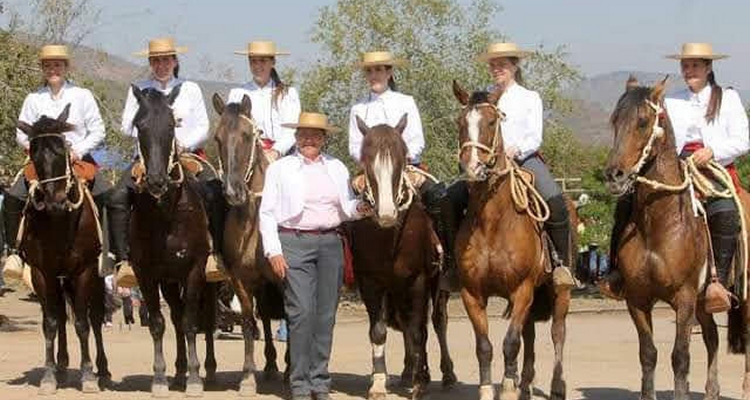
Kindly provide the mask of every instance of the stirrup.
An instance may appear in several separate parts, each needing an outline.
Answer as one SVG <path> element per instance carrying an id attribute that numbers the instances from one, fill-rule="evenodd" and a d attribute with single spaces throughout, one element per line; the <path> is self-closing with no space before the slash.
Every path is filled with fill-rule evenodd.
<path id="1" fill-rule="evenodd" d="M 560 291 L 569 290 L 576 286 L 575 281 L 569 268 L 565 266 L 561 265 L 554 268 L 553 271 L 553 284 L 556 291 Z"/>
<path id="2" fill-rule="evenodd" d="M 127 288 L 132 288 L 138 286 L 138 282 L 133 269 L 128 260 L 121 260 L 116 266 L 117 272 L 115 280 L 116 286 Z"/>
<path id="3" fill-rule="evenodd" d="M 711 314 L 726 312 L 730 310 L 732 306 L 732 298 L 735 296 L 718 281 L 713 281 L 705 288 L 705 300 L 704 309 L 706 313 Z"/>
<path id="4" fill-rule="evenodd" d="M 206 281 L 212 283 L 224 281 L 229 279 L 229 277 L 225 271 L 222 260 L 219 254 L 215 253 L 211 253 L 207 259 L 205 270 Z"/>

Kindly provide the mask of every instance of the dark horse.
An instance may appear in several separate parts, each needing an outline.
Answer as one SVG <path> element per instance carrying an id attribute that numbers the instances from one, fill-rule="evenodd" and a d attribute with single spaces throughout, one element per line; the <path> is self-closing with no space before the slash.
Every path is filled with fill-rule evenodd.
<path id="1" fill-rule="evenodd" d="M 266 373 L 271 374 L 278 372 L 270 320 L 284 318 L 283 299 L 280 287 L 275 284 L 261 246 L 258 213 L 265 174 L 268 164 L 260 142 L 260 132 L 251 116 L 251 102 L 249 96 L 244 96 L 241 103 L 226 104 L 217 93 L 212 99 L 215 110 L 221 117 L 214 135 L 219 151 L 224 196 L 229 206 L 225 223 L 223 257 L 242 308 L 242 325 L 245 344 L 245 358 L 239 395 L 250 396 L 256 393 L 254 353 L 254 336 L 255 324 L 253 300 L 257 300 L 258 311 L 263 323 L 265 341 Z"/>
<path id="2" fill-rule="evenodd" d="M 63 372 L 69 366 L 65 330 L 66 315 L 65 304 L 66 296 L 72 304 L 75 317 L 75 329 L 81 345 L 81 384 L 83 392 L 97 392 L 99 388 L 89 353 L 89 329 L 93 328 L 97 351 L 96 361 L 99 377 L 106 378 L 110 377 L 102 337 L 102 326 L 104 319 L 104 280 L 98 274 L 97 263 L 101 248 L 95 217 L 95 206 L 84 184 L 74 176 L 70 153 L 64 133 L 75 128 L 66 122 L 70 108 L 69 104 L 56 119 L 44 116 L 31 126 L 19 120 L 18 127 L 29 136 L 30 144 L 29 154 L 39 180 L 30 184 L 29 199 L 24 211 L 25 227 L 19 248 L 21 257 L 32 267 L 32 283 L 42 306 L 45 343 L 45 370 L 40 387 L 40 394 L 53 394 L 57 389 L 56 368 Z M 54 341 L 59 330 L 60 335 L 58 339 L 59 351 L 56 365 L 54 354 Z"/>
<path id="3" fill-rule="evenodd" d="M 149 327 L 154 343 L 154 375 L 151 392 L 155 396 L 168 396 L 168 389 L 162 345 L 165 323 L 160 307 L 159 288 L 169 305 L 177 341 L 176 380 L 182 382 L 188 369 L 186 395 L 201 396 L 203 390 L 196 348 L 196 332 L 203 327 L 206 340 L 206 381 L 214 380 L 216 368 L 213 345 L 216 299 L 216 285 L 206 283 L 204 267 L 209 253 L 207 217 L 197 181 L 180 164 L 174 129 L 176 124 L 171 105 L 179 94 L 180 86 L 176 86 L 167 97 L 155 89 L 142 90 L 132 85 L 132 92 L 140 105 L 133 122 L 138 129 L 138 145 L 144 178 L 136 183 L 130 227 L 130 243 L 133 265 L 149 314 Z M 189 356 L 186 361 L 185 339 Z"/>
<path id="4" fill-rule="evenodd" d="M 361 158 L 367 182 L 364 195 L 371 202 L 375 212 L 372 218 L 361 219 L 350 224 L 354 270 L 357 284 L 368 313 L 370 324 L 369 335 L 372 347 L 373 366 L 372 385 L 369 391 L 369 399 L 384 399 L 386 395 L 385 345 L 387 325 L 403 333 L 405 349 L 402 383 L 413 387 L 413 399 L 422 398 L 430 379 L 426 348 L 429 301 L 434 301 L 433 324 L 439 338 L 444 386 L 452 386 L 456 381 L 446 339 L 447 323 L 446 305 L 449 293 L 439 290 L 438 240 L 433 230 L 431 221 L 414 188 L 409 185 L 406 175 L 407 149 L 401 135 L 408 122 L 404 115 L 395 128 L 385 125 L 369 127 L 357 117 L 358 128 L 364 136 L 361 153 Z"/>
<path id="5" fill-rule="evenodd" d="M 674 132 L 662 104 L 666 81 L 659 82 L 653 87 L 641 87 L 631 78 L 612 115 L 611 121 L 614 131 L 614 145 L 610 152 L 606 173 L 610 189 L 616 195 L 633 195 L 633 208 L 616 243 L 617 266 L 623 278 L 625 298 L 639 337 L 640 357 L 642 372 L 641 400 L 656 400 L 654 381 L 657 353 L 653 340 L 652 308 L 659 299 L 667 303 L 676 311 L 676 334 L 672 357 L 672 365 L 674 372 L 674 400 L 690 399 L 688 378 L 690 358 L 689 348 L 693 314 L 701 325 L 703 338 L 708 354 L 707 377 L 705 399 L 715 400 L 719 398 L 718 369 L 717 359 L 718 333 L 712 315 L 704 311 L 704 288 L 707 281 L 708 257 L 708 232 L 703 218 L 694 213 L 687 177 L 676 154 Z M 748 306 L 747 302 L 729 311 L 729 350 L 746 354 L 746 370 L 743 399 L 750 399 L 750 354 L 746 346 L 750 333 L 747 328 Z M 747 215 L 747 201 L 743 198 Z"/>
<path id="6" fill-rule="evenodd" d="M 493 351 L 490 339 L 486 310 L 488 297 L 499 294 L 510 302 L 506 313 L 510 321 L 503 344 L 505 369 L 500 400 L 507 400 L 519 398 L 531 399 L 534 374 L 534 358 L 535 322 L 553 318 L 551 330 L 555 356 L 550 398 L 556 400 L 566 398 L 566 388 L 563 376 L 563 350 L 566 330 L 565 323 L 570 301 L 570 290 L 555 291 L 551 282 L 549 244 L 543 234 L 541 224 L 531 217 L 528 211 L 514 201 L 514 195 L 526 190 L 515 185 L 524 179 L 505 157 L 500 123 L 503 115 L 496 107 L 501 92 L 475 92 L 471 96 L 454 81 L 453 90 L 455 96 L 463 107 L 457 120 L 461 147 L 460 162 L 468 177 L 469 205 L 457 237 L 456 249 L 461 285 L 461 295 L 476 336 L 476 350 L 480 371 L 479 396 L 481 400 L 490 400 L 494 398 L 491 374 Z M 523 337 L 524 346 L 523 367 L 519 387 L 517 359 Z M 575 248 L 575 238 L 571 237 L 571 248 Z M 564 260 L 564 265 L 573 265 L 571 260 Z"/>

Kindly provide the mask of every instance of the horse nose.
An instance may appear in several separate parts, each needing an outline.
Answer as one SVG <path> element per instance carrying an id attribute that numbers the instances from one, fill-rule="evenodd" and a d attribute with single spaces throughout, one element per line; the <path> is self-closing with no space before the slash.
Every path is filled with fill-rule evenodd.
<path id="1" fill-rule="evenodd" d="M 378 225 L 379 225 L 384 228 L 388 228 L 392 227 L 396 224 L 397 220 L 396 216 L 394 215 L 381 215 L 378 219 Z"/>
<path id="2" fill-rule="evenodd" d="M 226 198 L 228 203 L 233 206 L 237 206 L 242 204 L 246 202 L 247 197 L 246 192 L 243 187 L 231 182 L 229 182 L 224 184 L 224 194 Z M 239 190 L 237 189 L 239 186 Z"/>
<path id="3" fill-rule="evenodd" d="M 149 192 L 156 197 L 163 195 L 167 190 L 167 176 L 157 175 L 149 176 L 147 175 L 145 179 Z"/>
<path id="4" fill-rule="evenodd" d="M 623 180 L 626 176 L 625 172 L 622 169 L 614 167 L 608 167 L 605 171 L 605 178 L 609 181 L 614 182 L 618 182 Z"/>

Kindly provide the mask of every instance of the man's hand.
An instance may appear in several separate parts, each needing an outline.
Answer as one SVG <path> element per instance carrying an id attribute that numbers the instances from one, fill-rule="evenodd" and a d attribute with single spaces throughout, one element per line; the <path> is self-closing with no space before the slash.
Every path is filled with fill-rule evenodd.
<path id="1" fill-rule="evenodd" d="M 285 278 L 287 269 L 289 268 L 287 262 L 282 254 L 278 254 L 269 258 L 270 265 L 271 263 L 272 270 L 277 277 L 282 280 Z"/>
<path id="2" fill-rule="evenodd" d="M 692 157 L 694 161 L 697 166 L 702 166 L 706 165 L 709 161 L 713 159 L 713 153 L 712 149 L 708 147 L 703 148 L 698 150 L 693 153 Z"/>

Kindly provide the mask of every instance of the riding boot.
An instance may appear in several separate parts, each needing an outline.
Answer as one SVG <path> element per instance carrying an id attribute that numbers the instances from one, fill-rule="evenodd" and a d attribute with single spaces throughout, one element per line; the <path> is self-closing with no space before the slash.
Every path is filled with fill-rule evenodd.
<path id="1" fill-rule="evenodd" d="M 3 278 L 6 283 L 21 281 L 25 267 L 28 268 L 18 254 L 17 237 L 23 210 L 25 203 L 21 200 L 10 195 L 6 194 L 3 201 L 3 205 L 5 237 L 5 243 L 8 250 L 8 254 L 3 267 Z"/>
<path id="2" fill-rule="evenodd" d="M 610 237 L 609 264 L 609 270 L 604 277 L 594 276 L 592 281 L 599 279 L 598 286 L 601 294 L 612 299 L 620 300 L 624 300 L 624 282 L 617 263 L 617 251 L 621 237 L 625 229 L 629 222 L 633 207 L 633 194 L 628 194 L 619 198 L 616 205 L 612 233 Z"/>
<path id="3" fill-rule="evenodd" d="M 129 190 L 125 184 L 119 184 L 110 191 L 107 207 L 109 226 L 109 231 L 111 248 L 117 262 L 115 266 L 117 272 L 115 280 L 117 286 L 125 288 L 131 288 L 139 285 L 129 260 L 129 236 L 131 207 Z"/>
<path id="4" fill-rule="evenodd" d="M 223 247 L 223 239 L 224 223 L 226 211 L 221 183 L 217 178 L 209 181 L 201 182 L 204 199 L 208 218 L 209 230 L 212 240 L 212 249 L 205 268 L 206 282 L 217 282 L 227 280 L 228 277 L 224 270 L 225 266 L 222 259 L 221 254 Z"/>
<path id="5" fill-rule="evenodd" d="M 454 212 L 454 207 L 443 183 L 434 183 L 427 181 L 421 186 L 422 198 L 425 204 L 427 212 L 433 222 L 438 237 L 441 243 L 443 258 L 441 276 L 441 288 L 444 290 L 458 290 L 458 274 L 454 252 L 455 240 L 457 232 L 456 220 Z"/>
<path id="6" fill-rule="evenodd" d="M 563 195 L 558 195 L 547 200 L 550 211 L 550 218 L 545 224 L 545 229 L 549 236 L 552 242 L 560 262 L 554 263 L 553 279 L 553 283 L 556 290 L 568 290 L 575 286 L 575 282 L 569 268 L 570 258 L 570 226 L 569 215 Z"/>
<path id="7" fill-rule="evenodd" d="M 706 288 L 705 301 L 705 311 L 708 313 L 721 313 L 729 310 L 731 306 L 731 300 L 732 294 L 726 289 L 732 286 L 729 281 L 730 274 L 737 245 L 737 237 L 740 228 L 737 213 L 732 211 L 719 212 L 709 217 L 709 227 L 717 276 Z"/>

